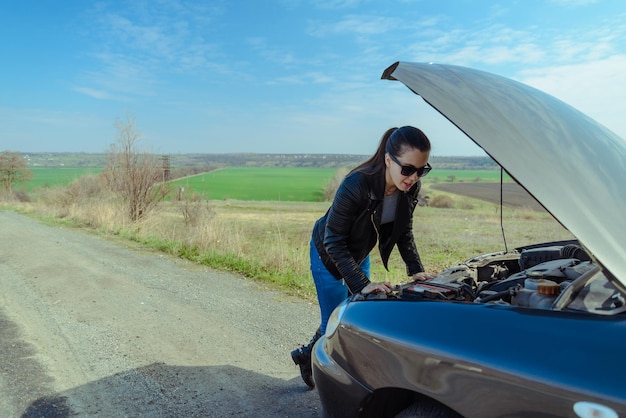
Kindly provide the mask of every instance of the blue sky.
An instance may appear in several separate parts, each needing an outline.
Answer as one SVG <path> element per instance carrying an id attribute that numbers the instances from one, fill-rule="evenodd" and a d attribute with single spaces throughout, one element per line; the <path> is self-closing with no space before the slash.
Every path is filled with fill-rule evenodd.
<path id="1" fill-rule="evenodd" d="M 477 147 L 400 83 L 379 79 L 384 69 L 397 61 L 433 62 L 466 66 L 513 78 L 555 95 L 626 138 L 626 3 L 622 0 L 530 0 L 508 1 L 457 0 L 128 0 L 82 1 L 23 0 L 1 2 L 0 11 L 0 150 L 31 152 L 106 152 L 116 135 L 114 121 L 133 114 L 145 148 L 158 153 L 325 153 L 372 154 L 383 131 L 392 126 L 414 125 L 423 129 L 433 142 L 433 155 L 484 155 Z"/>

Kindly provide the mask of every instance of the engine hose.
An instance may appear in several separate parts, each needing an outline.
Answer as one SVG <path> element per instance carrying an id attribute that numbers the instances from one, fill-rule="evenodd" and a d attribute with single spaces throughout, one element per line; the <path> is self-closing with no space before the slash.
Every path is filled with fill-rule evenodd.
<path id="1" fill-rule="evenodd" d="M 495 300 L 500 299 L 505 296 L 512 296 L 516 294 L 521 287 L 521 285 L 518 285 L 507 289 L 503 291 L 498 292 L 491 295 L 485 296 L 484 298 L 480 297 L 478 298 L 480 299 L 475 302 L 484 303 L 489 302 Z"/>
<path id="2" fill-rule="evenodd" d="M 590 261 L 590 258 L 586 251 L 581 247 L 577 245 L 573 244 L 569 244 L 562 247 L 560 251 L 560 255 L 562 259 L 574 258 L 583 261 Z"/>

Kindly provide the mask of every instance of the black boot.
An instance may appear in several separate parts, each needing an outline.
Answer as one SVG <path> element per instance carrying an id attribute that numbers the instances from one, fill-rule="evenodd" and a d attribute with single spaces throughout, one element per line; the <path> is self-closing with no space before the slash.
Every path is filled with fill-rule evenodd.
<path id="1" fill-rule="evenodd" d="M 299 365 L 302 378 L 305 384 L 312 390 L 315 386 L 312 374 L 311 359 L 311 353 L 314 345 L 321 336 L 320 330 L 318 329 L 308 345 L 304 345 L 297 349 L 292 351 L 291 354 L 292 359 L 296 365 Z"/>

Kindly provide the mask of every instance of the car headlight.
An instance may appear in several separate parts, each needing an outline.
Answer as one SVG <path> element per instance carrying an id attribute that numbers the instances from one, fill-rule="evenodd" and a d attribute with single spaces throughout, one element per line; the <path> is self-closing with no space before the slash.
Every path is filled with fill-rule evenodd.
<path id="1" fill-rule="evenodd" d="M 339 325 L 344 314 L 347 308 L 350 299 L 346 299 L 337 306 L 331 314 L 327 323 L 325 335 L 330 337 L 335 331 Z"/>

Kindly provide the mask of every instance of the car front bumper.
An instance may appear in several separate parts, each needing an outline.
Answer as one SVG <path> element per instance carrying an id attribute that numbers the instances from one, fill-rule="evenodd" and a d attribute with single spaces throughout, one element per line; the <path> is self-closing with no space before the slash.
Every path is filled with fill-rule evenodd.
<path id="1" fill-rule="evenodd" d="M 326 350 L 327 345 L 327 338 L 324 336 L 315 344 L 312 357 L 312 363 L 313 375 L 318 392 L 322 405 L 325 417 L 337 417 L 358 416 L 363 404 L 372 393 L 369 389 L 365 387 L 356 380 L 342 368 L 331 358 Z"/>

